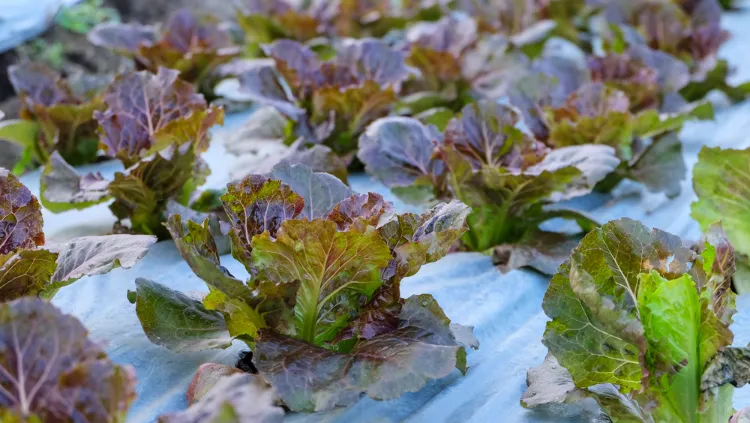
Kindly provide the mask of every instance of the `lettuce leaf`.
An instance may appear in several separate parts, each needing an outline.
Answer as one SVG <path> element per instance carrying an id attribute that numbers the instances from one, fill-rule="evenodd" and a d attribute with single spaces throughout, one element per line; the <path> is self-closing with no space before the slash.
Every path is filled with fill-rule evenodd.
<path id="1" fill-rule="evenodd" d="M 88 339 L 86 330 L 76 318 L 64 314 L 44 300 L 27 298 L 0 304 L 0 368 L 7 378 L 2 385 L 2 420 L 9 422 L 46 421 L 73 422 L 75 416 L 91 421 L 124 422 L 129 407 L 135 398 L 134 372 L 131 368 L 116 365 L 109 360 L 103 350 L 94 342 Z"/>
<path id="2" fill-rule="evenodd" d="M 731 290 L 731 278 L 734 273 L 734 251 L 718 225 L 711 228 L 704 243 L 695 251 L 683 246 L 679 238 L 656 229 L 650 231 L 638 222 L 622 218 L 606 224 L 587 235 L 552 279 L 543 303 L 544 312 L 550 317 L 543 340 L 554 359 L 548 357 L 524 398 L 522 404 L 532 407 L 593 397 L 612 420 L 619 421 L 697 421 L 716 422 L 728 420 L 732 413 L 730 382 L 739 386 L 748 380 L 742 369 L 748 359 L 742 352 L 729 348 L 734 338 L 730 328 L 735 295 Z M 730 376 L 729 368 L 737 369 L 736 376 Z M 545 371 L 558 375 L 541 377 Z M 608 393 L 602 396 L 605 385 Z"/>
<path id="3" fill-rule="evenodd" d="M 103 112 L 97 112 L 95 116 L 100 126 L 99 135 L 108 155 L 120 159 L 129 167 L 145 154 L 150 154 L 174 144 L 194 143 L 197 151 L 204 151 L 208 146 L 209 138 L 208 129 L 215 124 L 223 124 L 223 110 L 207 106 L 205 99 L 188 84 L 178 79 L 178 72 L 161 67 L 156 75 L 144 71 L 127 73 L 118 77 L 105 94 L 104 100 L 108 108 Z"/>
<path id="4" fill-rule="evenodd" d="M 164 346 L 176 352 L 183 352 L 216 348 L 226 348 L 231 345 L 231 338 L 222 314 L 216 311 L 207 310 L 200 299 L 194 299 L 182 293 L 172 290 L 166 286 L 139 277 L 136 281 L 136 313 L 149 340 L 156 344 Z"/>
<path id="5" fill-rule="evenodd" d="M 693 187 L 699 199 L 692 204 L 692 216 L 700 225 L 702 230 L 706 230 L 716 222 L 721 221 L 727 232 L 727 236 L 738 252 L 744 256 L 750 256 L 750 227 L 744 217 L 746 213 L 744 206 L 750 197 L 746 184 L 747 178 L 745 170 L 750 162 L 750 150 L 721 149 L 717 147 L 703 147 L 699 154 L 698 162 L 693 170 Z"/>
<path id="6" fill-rule="evenodd" d="M 296 339 L 281 337 L 271 332 L 261 332 L 257 344 L 258 365 L 262 375 L 277 391 L 287 406 L 294 410 L 305 411 L 317 411 L 351 404 L 357 401 L 363 392 L 372 398 L 380 400 L 395 399 L 405 392 L 415 392 L 422 388 L 428 380 L 447 376 L 455 367 L 462 372 L 466 371 L 466 346 L 478 348 L 478 344 L 462 345 L 462 338 L 451 329 L 450 321 L 429 294 L 409 297 L 403 305 L 397 329 L 361 342 L 348 353 L 344 354 L 326 350 Z"/>

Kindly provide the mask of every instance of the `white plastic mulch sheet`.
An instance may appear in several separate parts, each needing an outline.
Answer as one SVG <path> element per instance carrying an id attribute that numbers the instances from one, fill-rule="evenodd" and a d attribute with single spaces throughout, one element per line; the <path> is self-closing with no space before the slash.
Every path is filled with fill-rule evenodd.
<path id="1" fill-rule="evenodd" d="M 530 271 L 516 271 L 503 275 L 494 269 L 489 258 L 478 254 L 455 254 L 424 268 L 416 275 L 404 281 L 403 294 L 429 293 L 434 295 L 446 312 L 455 322 L 474 326 L 481 348 L 469 353 L 470 370 L 464 378 L 457 372 L 447 378 L 430 383 L 422 390 L 389 402 L 378 402 L 365 398 L 352 407 L 327 413 L 289 416 L 289 421 L 372 422 L 585 422 L 597 413 L 591 404 L 544 413 L 528 411 L 520 406 L 519 399 L 525 387 L 526 370 L 540 363 L 547 352 L 540 341 L 546 320 L 540 305 L 549 279 Z M 126 290 L 135 289 L 135 277 L 150 278 L 180 291 L 206 291 L 206 286 L 189 270 L 170 241 L 158 243 L 138 266 L 126 271 L 121 269 L 106 275 L 84 279 L 62 290 L 53 302 L 64 311 L 81 318 L 95 340 L 103 344 L 112 359 L 135 367 L 138 380 L 137 399 L 129 414 L 129 423 L 152 422 L 160 415 L 186 408 L 184 393 L 195 370 L 204 362 L 233 363 L 243 346 L 239 341 L 229 350 L 177 354 L 150 343 L 144 335 L 131 304 L 126 299 Z M 701 233 L 689 215 L 689 207 L 694 198 L 689 179 L 684 182 L 682 195 L 670 202 L 659 197 L 622 194 L 619 198 L 590 196 L 576 203 L 603 221 L 627 216 L 689 239 L 697 240 Z M 684 152 L 689 168 L 694 164 L 701 145 L 741 148 L 750 146 L 750 103 L 720 112 L 715 122 L 691 124 L 683 132 Z M 45 230 L 52 241 L 88 234 L 105 234 L 115 221 L 105 204 L 88 210 L 57 215 L 45 212 Z M 738 79 L 750 79 L 750 65 L 746 43 L 750 36 L 749 13 L 727 15 L 725 25 L 735 35 L 723 51 L 723 56 L 740 65 Z M 241 125 L 244 117 L 234 116 L 217 132 L 216 141 L 205 157 L 214 172 L 208 183 L 212 188 L 225 185 L 234 159 L 226 154 L 220 141 L 221 132 Z M 734 328 L 737 345 L 746 345 L 750 340 L 750 298 L 741 298 Z M 372 182 L 363 174 L 351 177 L 353 188 L 360 192 L 375 191 L 393 198 L 383 186 Z M 750 391 L 739 389 L 735 396 L 735 407 L 750 406 Z M 222 258 L 224 264 L 237 276 L 245 274 L 242 267 L 228 255 Z M 98 169 L 108 176 L 119 168 L 117 163 L 105 163 L 84 170 Z M 23 182 L 38 194 L 38 172 L 23 177 Z"/>

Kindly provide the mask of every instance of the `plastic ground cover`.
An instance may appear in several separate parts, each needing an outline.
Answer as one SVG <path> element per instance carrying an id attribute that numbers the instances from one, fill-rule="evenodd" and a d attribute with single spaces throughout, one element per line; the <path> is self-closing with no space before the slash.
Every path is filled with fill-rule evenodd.
<path id="1" fill-rule="evenodd" d="M 479 254 L 459 253 L 425 267 L 417 274 L 403 282 L 403 296 L 431 292 L 455 322 L 473 326 L 481 345 L 479 350 L 469 352 L 470 370 L 464 378 L 456 372 L 449 377 L 430 383 L 419 392 L 407 394 L 395 401 L 379 402 L 365 398 L 350 408 L 308 415 L 290 415 L 287 420 L 295 422 L 538 422 L 587 422 L 597 415 L 596 407 L 589 402 L 577 407 L 540 412 L 526 410 L 518 403 L 525 386 L 526 370 L 543 361 L 547 349 L 540 342 L 547 318 L 542 311 L 541 304 L 549 279 L 526 269 L 502 275 L 493 267 L 489 258 Z M 180 257 L 171 241 L 159 242 L 138 265 L 127 271 L 119 269 L 107 275 L 86 278 L 62 290 L 53 301 L 55 305 L 81 319 L 97 342 L 101 342 L 114 361 L 134 366 L 138 375 L 137 399 L 129 414 L 128 423 L 154 422 L 159 415 L 184 409 L 187 405 L 184 396 L 188 384 L 198 366 L 205 362 L 233 363 L 244 345 L 237 341 L 231 349 L 182 354 L 173 353 L 148 341 L 126 296 L 127 291 L 135 288 L 135 277 L 149 278 L 181 291 L 206 291 L 205 284 L 193 274 Z M 590 212 L 602 222 L 626 216 L 681 236 L 687 240 L 697 240 L 700 235 L 699 227 L 690 217 L 690 204 L 695 198 L 689 178 L 683 183 L 683 194 L 672 200 L 624 189 L 615 197 L 592 195 L 574 203 Z M 683 130 L 684 156 L 690 169 L 702 145 L 742 148 L 750 146 L 750 102 L 719 112 L 716 121 L 690 124 Z M 54 215 L 45 211 L 45 230 L 50 241 L 57 241 L 87 234 L 103 234 L 111 230 L 114 219 L 105 204 L 83 211 Z M 722 50 L 722 55 L 738 66 L 737 80 L 750 80 L 750 56 L 746 47 L 750 35 L 750 10 L 725 16 L 724 24 L 735 36 Z M 214 144 L 204 156 L 213 171 L 207 186 L 220 187 L 225 184 L 235 159 L 227 154 L 221 144 L 221 134 L 242 124 L 246 116 L 230 116 L 225 127 L 217 130 Z M 743 346 L 750 342 L 750 296 L 738 300 L 739 312 L 734 322 L 735 344 Z M 357 192 L 376 191 L 393 200 L 386 188 L 363 175 L 354 175 L 350 182 Z M 734 402 L 736 408 L 750 406 L 750 388 L 736 390 Z M 107 162 L 80 170 L 99 170 L 107 177 L 118 170 L 119 163 Z M 21 179 L 37 195 L 39 191 L 39 172 L 32 172 Z M 236 275 L 242 275 L 245 269 L 228 255 L 221 260 Z M 407 206 L 397 201 L 397 208 L 404 212 Z"/>

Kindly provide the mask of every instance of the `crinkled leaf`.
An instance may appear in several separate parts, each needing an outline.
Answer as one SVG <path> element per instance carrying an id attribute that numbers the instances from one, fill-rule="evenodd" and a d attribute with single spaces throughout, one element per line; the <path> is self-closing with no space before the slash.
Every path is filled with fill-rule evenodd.
<path id="1" fill-rule="evenodd" d="M 548 353 L 543 363 L 537 367 L 529 370 L 527 374 L 527 389 L 522 396 L 521 405 L 531 409 L 575 402 L 587 398 L 593 398 L 606 413 L 597 421 L 608 422 L 614 421 L 632 423 L 643 423 L 652 421 L 645 410 L 638 403 L 628 396 L 619 392 L 616 386 L 609 384 L 602 384 L 593 386 L 587 389 L 581 389 L 576 387 L 569 372 L 559 364 L 554 356 Z"/>
<path id="2" fill-rule="evenodd" d="M 108 155 L 130 161 L 138 158 L 144 152 L 151 150 L 157 143 L 159 138 L 169 135 L 173 130 L 183 135 L 182 142 L 192 142 L 202 146 L 206 135 L 200 131 L 205 121 L 212 122 L 216 120 L 215 114 L 211 113 L 197 125 L 191 125 L 194 114 L 206 113 L 206 102 L 202 95 L 196 94 L 193 85 L 178 79 L 178 71 L 160 68 L 156 75 L 145 72 L 133 72 L 120 75 L 110 87 L 104 97 L 108 109 L 104 112 L 96 112 L 95 116 L 100 126 L 100 136 Z"/>
<path id="3" fill-rule="evenodd" d="M 613 88 L 625 92 L 633 109 L 654 106 L 659 100 L 658 96 L 659 92 L 658 75 L 657 70 L 634 58 L 628 52 L 621 54 L 612 54 L 602 57 L 593 57 L 588 60 L 588 65 L 594 82 L 602 82 Z"/>
<path id="4" fill-rule="evenodd" d="M 275 166 L 269 175 L 270 179 L 278 180 L 287 185 L 296 193 L 305 200 L 304 207 L 299 215 L 310 220 L 327 216 L 334 206 L 351 195 L 351 190 L 336 177 L 326 173 L 314 172 L 308 167 L 302 164 L 291 164 L 287 162 L 281 162 Z"/>
<path id="5" fill-rule="evenodd" d="M 715 389 L 727 384 L 731 384 L 736 387 L 741 387 L 750 382 L 750 351 L 746 348 L 742 348 L 730 347 L 723 350 L 716 355 L 707 366 L 700 379 L 700 390 L 705 391 Z"/>
<path id="6" fill-rule="evenodd" d="M 261 331 L 256 350 L 257 364 L 263 375 L 275 388 L 288 407 L 295 411 L 318 411 L 350 404 L 358 400 L 361 393 L 380 400 L 394 399 L 406 392 L 416 392 L 430 380 L 445 377 L 455 368 L 466 372 L 466 353 L 450 327 L 450 322 L 432 297 L 427 294 L 408 298 L 399 316 L 400 322 L 396 330 L 360 342 L 347 354 L 332 352 L 298 340 L 281 336 L 268 331 Z"/>
<path id="7" fill-rule="evenodd" d="M 345 231 L 352 227 L 361 232 L 365 231 L 367 226 L 372 226 L 378 228 L 390 221 L 394 218 L 394 210 L 393 205 L 385 200 L 381 195 L 374 193 L 356 194 L 338 203 L 332 210 L 326 219 L 335 222 L 339 230 Z"/>
<path id="8" fill-rule="evenodd" d="M 750 255 L 750 222 L 746 205 L 750 199 L 750 180 L 748 176 L 750 160 L 750 150 L 738 150 L 703 147 L 699 155 L 699 160 L 693 170 L 693 187 L 699 199 L 692 204 L 692 217 L 700 224 L 702 229 L 706 230 L 714 223 L 720 221 L 726 230 L 730 241 L 737 251 L 745 255 Z"/>
<path id="9" fill-rule="evenodd" d="M 276 395 L 271 387 L 266 384 L 259 376 L 244 373 L 226 376 L 218 380 L 211 390 L 199 401 L 183 412 L 160 417 L 158 423 L 280 423 L 284 421 L 285 410 L 276 404 Z"/>
<path id="10" fill-rule="evenodd" d="M 697 255 L 683 246 L 679 238 L 655 229 L 650 231 L 639 223 L 627 218 L 610 222 L 588 234 L 574 251 L 570 262 L 563 265 L 553 278 L 543 303 L 543 308 L 552 321 L 548 323 L 543 341 L 563 366 L 569 370 L 577 386 L 587 387 L 600 383 L 616 383 L 626 392 L 639 389 L 648 373 L 644 366 L 647 343 L 637 304 L 641 273 L 656 269 L 665 278 L 674 279 L 690 271 Z M 590 372 L 594 367 L 599 371 Z"/>
<path id="11" fill-rule="evenodd" d="M 521 121 L 521 114 L 512 106 L 489 102 L 480 102 L 465 106 L 462 110 L 460 118 L 454 118 L 448 125 L 445 132 L 445 143 L 450 145 L 472 162 L 475 169 L 484 166 L 497 167 L 501 166 L 512 169 L 524 168 L 528 165 L 536 163 L 546 151 L 544 145 L 534 140 L 515 126 Z"/>
<path id="12" fill-rule="evenodd" d="M 231 345 L 231 338 L 222 313 L 208 310 L 203 306 L 202 302 L 158 283 L 139 277 L 136 281 L 136 313 L 146 335 L 150 341 L 176 352 L 198 351 L 215 348 L 223 349 Z"/>
<path id="13" fill-rule="evenodd" d="M 612 151 L 601 151 L 608 160 L 599 161 L 594 154 L 586 155 L 585 151 L 599 151 L 605 146 L 579 146 L 582 150 L 577 152 L 560 150 L 551 154 L 549 158 L 521 173 L 514 173 L 502 168 L 486 168 L 463 179 L 453 183 L 455 191 L 460 193 L 459 198 L 473 208 L 468 220 L 470 230 L 464 238 L 464 242 L 474 251 L 483 251 L 495 246 L 520 241 L 527 230 L 532 229 L 540 223 L 550 218 L 544 213 L 543 208 L 548 202 L 571 197 L 589 192 L 591 188 L 588 178 L 594 178 L 606 173 L 608 163 L 616 165 L 617 159 L 612 156 Z M 585 174 L 574 165 L 578 165 L 590 174 Z"/>
<path id="14" fill-rule="evenodd" d="M 88 339 L 86 330 L 76 318 L 64 314 L 42 299 L 21 299 L 0 305 L 0 351 L 0 368 L 7 377 L 0 384 L 3 393 L 0 397 L 0 404 L 12 421 L 76 422 L 78 418 L 88 421 L 124 422 L 128 408 L 135 397 L 133 370 L 116 365 L 110 361 L 98 344 Z"/>
<path id="15" fill-rule="evenodd" d="M 281 284 L 300 281 L 294 312 L 296 316 L 298 336 L 305 341 L 318 344 L 331 339 L 346 322 L 351 309 L 356 307 L 358 295 L 370 296 L 382 283 L 380 272 L 391 259 L 391 251 L 374 228 L 369 228 L 364 232 L 355 231 L 339 232 L 334 222 L 319 220 L 285 220 L 274 241 L 267 231 L 254 238 L 251 245 L 253 262 L 258 271 L 258 279 Z"/>
<path id="16" fill-rule="evenodd" d="M 251 242 L 253 237 L 267 231 L 274 238 L 280 226 L 285 220 L 296 218 L 302 211 L 306 201 L 296 193 L 288 186 L 277 180 L 271 180 L 261 175 L 250 175 L 238 183 L 231 183 L 227 185 L 227 193 L 223 195 L 221 199 L 231 225 L 230 236 L 232 240 L 232 252 L 234 257 L 246 266 L 250 274 L 254 273 L 251 255 Z"/>
<path id="17" fill-rule="evenodd" d="M 436 147 L 443 142 L 443 135 L 433 126 L 426 126 L 415 119 L 399 117 L 390 117 L 378 120 L 371 124 L 360 138 L 358 157 L 365 165 L 368 173 L 376 177 L 389 186 L 409 186 L 421 177 L 434 175 L 439 177 L 444 169 L 443 163 L 433 158 L 433 152 Z"/>
<path id="18" fill-rule="evenodd" d="M 22 64 L 11 66 L 8 70 L 8 76 L 15 90 L 21 97 L 26 108 L 33 111 L 36 106 L 48 107 L 60 104 L 76 104 L 78 100 L 70 88 L 58 74 L 45 65 L 40 63 L 22 63 Z"/>
<path id="19" fill-rule="evenodd" d="M 576 387 L 568 371 L 558 363 L 556 358 L 552 354 L 548 353 L 543 363 L 536 367 L 528 370 L 526 379 L 527 387 L 521 399 L 521 405 L 527 408 L 535 408 L 541 406 L 552 404 L 561 404 L 575 402 L 581 399 L 584 395 L 583 391 Z"/>
<path id="20" fill-rule="evenodd" d="M 130 24 L 106 24 L 98 26 L 89 36 L 89 40 L 96 45 L 112 49 L 120 53 L 133 56 L 139 67 L 155 72 L 161 67 L 175 69 L 184 80 L 194 82 L 198 85 L 220 64 L 228 62 L 240 54 L 240 49 L 233 45 L 230 33 L 219 26 L 218 22 L 210 18 L 200 19 L 187 9 L 181 9 L 171 14 L 158 35 L 153 28 Z"/>
<path id="21" fill-rule="evenodd" d="M 397 88 L 415 71 L 405 65 L 405 53 L 392 48 L 383 40 L 371 38 L 363 39 L 345 39 L 337 52 L 335 62 L 338 66 L 355 73 L 360 81 L 371 81 L 384 88 L 389 87 Z"/>
<path id="22" fill-rule="evenodd" d="M 41 200 L 46 208 L 56 213 L 62 212 L 74 209 L 83 209 L 101 203 L 110 199 L 108 190 L 109 182 L 102 177 L 100 173 L 90 173 L 82 176 L 55 151 L 50 157 L 41 177 Z"/>
<path id="23" fill-rule="evenodd" d="M 0 168 L 0 255 L 5 255 L 20 249 L 30 249 L 43 244 L 45 240 L 43 229 L 43 219 L 40 205 L 37 199 L 19 180 L 6 169 Z"/>
<path id="24" fill-rule="evenodd" d="M 622 92 L 607 87 L 602 84 L 589 84 L 582 87 L 568 98 L 564 106 L 547 112 L 550 123 L 550 143 L 557 147 L 590 144 L 602 144 L 612 146 L 618 150 L 618 155 L 626 160 L 632 157 L 631 145 L 634 127 L 633 119 L 629 112 L 630 104 L 626 95 Z"/>

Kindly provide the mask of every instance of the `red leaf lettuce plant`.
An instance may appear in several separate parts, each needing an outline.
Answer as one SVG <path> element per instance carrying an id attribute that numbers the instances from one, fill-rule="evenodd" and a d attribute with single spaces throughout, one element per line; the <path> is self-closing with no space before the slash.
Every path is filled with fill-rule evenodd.
<path id="1" fill-rule="evenodd" d="M 725 92 L 732 100 L 739 101 L 747 97 L 750 92 L 750 84 L 746 83 L 739 86 L 731 86 L 727 81 L 730 69 L 727 61 L 717 59 L 719 49 L 729 38 L 728 32 L 721 28 L 721 5 L 715 0 L 658 1 L 654 0 L 613 0 L 604 2 L 602 14 L 615 31 L 605 31 L 605 39 L 624 37 L 624 41 L 631 45 L 644 45 L 676 57 L 687 65 L 690 71 L 690 83 L 681 90 L 682 95 L 690 101 L 702 100 L 711 90 L 717 89 Z"/>
<path id="2" fill-rule="evenodd" d="M 627 218 L 607 223 L 586 236 L 551 281 L 543 302 L 544 311 L 550 318 L 542 341 L 550 352 L 542 366 L 529 371 L 529 386 L 521 401 L 527 407 L 574 402 L 584 398 L 594 398 L 612 421 L 645 422 L 665 421 L 726 422 L 733 415 L 732 398 L 734 387 L 747 384 L 750 349 L 731 347 L 733 336 L 730 326 L 735 309 L 735 294 L 731 289 L 731 278 L 735 270 L 734 251 L 724 235 L 720 225 L 713 226 L 697 250 L 686 248 L 678 237 L 656 229 L 650 231 L 640 223 Z"/>
<path id="3" fill-rule="evenodd" d="M 437 108 L 446 108 L 455 112 L 460 111 L 462 107 L 478 98 L 498 98 L 498 92 L 505 92 L 518 76 L 529 60 L 524 54 L 513 49 L 506 37 L 498 34 L 483 34 L 479 32 L 477 21 L 463 13 L 452 13 L 435 22 L 420 22 L 409 27 L 404 36 L 405 48 L 408 52 L 407 63 L 419 70 L 419 74 L 405 85 L 403 97 L 400 103 L 400 114 L 416 115 Z"/>
<path id="4" fill-rule="evenodd" d="M 391 399 L 421 389 L 428 380 L 444 377 L 456 368 L 463 372 L 467 370 L 465 346 L 478 347 L 470 329 L 451 323 L 432 296 L 425 294 L 400 299 L 401 279 L 416 273 L 423 264 L 441 259 L 464 230 L 468 207 L 457 201 L 440 204 L 422 214 L 394 214 L 392 205 L 377 194 L 354 194 L 338 179 L 329 174 L 315 173 L 305 166 L 282 162 L 267 176 L 253 175 L 230 185 L 222 199 L 231 224 L 232 254 L 251 274 L 247 284 L 230 274 L 220 263 L 214 242 L 206 226 L 171 215 L 167 224 L 182 255 L 195 273 L 208 284 L 210 292 L 200 301 L 145 279 L 137 280 L 136 311 L 149 339 L 177 352 L 228 346 L 235 337 L 251 346 L 256 367 L 289 408 L 296 411 L 314 411 L 352 404 L 364 393 L 375 399 Z"/>
<path id="5" fill-rule="evenodd" d="M 120 75 L 103 96 L 107 111 L 96 113 L 100 139 L 107 155 L 122 161 L 124 170 L 116 173 L 112 181 L 107 181 L 98 173 L 81 175 L 58 155 L 53 155 L 42 177 L 42 203 L 54 212 L 85 208 L 113 199 L 110 208 L 119 221 L 129 219 L 130 232 L 156 235 L 162 238 L 168 236 L 162 225 L 166 208 L 171 201 L 187 206 L 195 189 L 203 183 L 210 172 L 198 155 L 207 148 L 210 139 L 209 128 L 216 124 L 223 124 L 223 109 L 207 105 L 202 95 L 196 93 L 192 85 L 178 79 L 178 71 L 161 68 L 156 75 L 143 71 Z"/>
<path id="6" fill-rule="evenodd" d="M 135 380 L 133 368 L 113 364 L 98 344 L 88 339 L 86 330 L 75 317 L 64 314 L 46 301 L 39 299 L 25 298 L 0 304 L 0 372 L 3 376 L 0 386 L 0 420 L 9 423 L 38 422 L 74 423 L 82 421 L 124 423 L 129 406 L 135 399 Z"/>
<path id="7" fill-rule="evenodd" d="M 468 219 L 469 230 L 462 238 L 463 247 L 473 251 L 494 250 L 496 262 L 503 271 L 528 265 L 546 273 L 553 273 L 575 244 L 576 237 L 541 230 L 540 225 L 551 219 L 560 217 L 577 221 L 582 230 L 588 230 L 597 225 L 581 213 L 557 207 L 554 203 L 589 193 L 596 183 L 618 166 L 619 162 L 612 147 L 592 145 L 576 146 L 551 150 L 520 128 L 521 118 L 518 110 L 506 104 L 483 102 L 467 105 L 460 115 L 450 120 L 444 133 L 413 118 L 395 117 L 380 119 L 370 126 L 360 140 L 359 158 L 365 164 L 367 172 L 391 187 L 398 195 L 411 202 L 428 202 L 432 199 L 455 198 L 473 207 Z"/>
<path id="8" fill-rule="evenodd" d="M 95 45 L 109 49 L 126 56 L 132 57 L 138 69 L 145 69 L 155 73 L 162 67 L 178 70 L 181 78 L 193 84 L 208 96 L 212 91 L 204 84 L 218 66 L 228 62 L 240 55 L 240 48 L 234 45 L 230 33 L 224 29 L 211 17 L 198 17 L 185 8 L 172 14 L 162 29 L 136 24 L 106 23 L 98 25 L 88 35 L 89 40 Z"/>
<path id="9" fill-rule="evenodd" d="M 672 198 L 680 193 L 682 180 L 686 172 L 678 133 L 686 122 L 692 119 L 712 119 L 714 110 L 709 103 L 688 104 L 678 92 L 689 80 L 687 67 L 673 56 L 642 46 L 633 46 L 622 52 L 590 57 L 586 60 L 582 52 L 564 55 L 547 51 L 529 67 L 529 71 L 509 94 L 509 101 L 523 112 L 524 120 L 537 139 L 554 148 L 576 145 L 601 144 L 614 147 L 622 163 L 619 168 L 598 185 L 597 190 L 607 192 L 624 179 L 636 180 L 654 192 L 662 192 Z"/>
<path id="10" fill-rule="evenodd" d="M 95 111 L 104 109 L 101 97 L 98 92 L 77 92 L 71 84 L 54 71 L 43 64 L 23 63 L 8 68 L 9 79 L 22 103 L 21 119 L 5 121 L 0 127 L 0 138 L 13 142 L 21 146 L 24 150 L 21 162 L 16 166 L 15 173 L 20 173 L 32 163 L 46 164 L 51 156 L 55 151 L 75 166 L 95 162 L 98 156 L 99 144 L 94 116 Z"/>
<path id="11" fill-rule="evenodd" d="M 367 125 L 376 119 L 387 115 L 395 105 L 400 87 L 413 71 L 405 63 L 404 54 L 389 47 L 384 41 L 373 39 L 354 40 L 346 39 L 340 42 L 333 59 L 321 61 L 310 48 L 292 40 L 280 40 L 263 47 L 266 54 L 273 58 L 275 66 L 260 66 L 246 72 L 240 77 L 242 91 L 256 103 L 274 108 L 291 122 L 286 138 L 290 143 L 299 139 L 302 146 L 320 145 L 349 160 L 357 148 L 357 139 Z M 267 119 L 263 114 L 257 114 L 251 119 Z"/>
<path id="12" fill-rule="evenodd" d="M 154 237 L 125 235 L 93 236 L 76 238 L 64 243 L 45 246 L 45 236 L 43 230 L 43 218 L 39 202 L 19 180 L 5 169 L 0 168 L 0 303 L 26 296 L 38 296 L 50 300 L 61 288 L 71 284 L 84 276 L 103 274 L 117 267 L 130 268 L 147 253 L 150 246 L 156 241 Z"/>
<path id="13" fill-rule="evenodd" d="M 285 0 L 244 0 L 238 12 L 238 21 L 245 33 L 252 52 L 257 52 L 260 46 L 282 39 L 288 39 L 304 43 L 315 43 L 316 39 L 329 39 L 337 37 L 363 38 L 368 37 L 381 37 L 391 30 L 403 28 L 407 22 L 432 18 L 440 15 L 445 1 L 415 0 L 393 2 L 389 0 L 343 0 L 339 1 L 315 0 L 308 2 L 296 2 Z"/>

